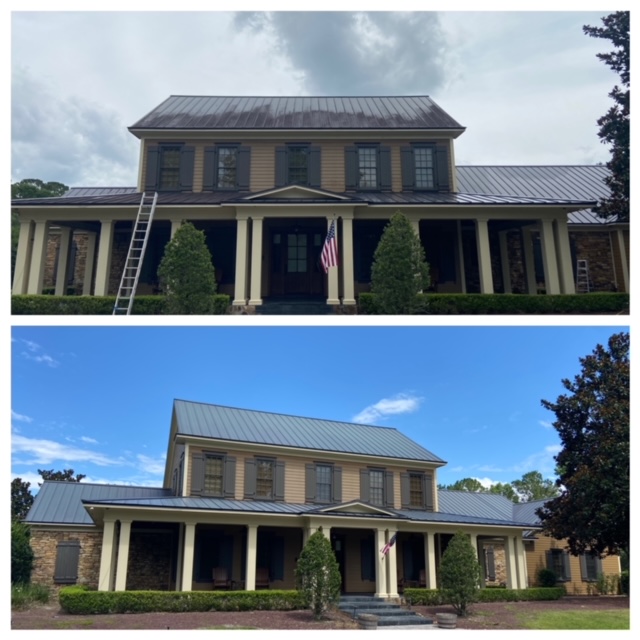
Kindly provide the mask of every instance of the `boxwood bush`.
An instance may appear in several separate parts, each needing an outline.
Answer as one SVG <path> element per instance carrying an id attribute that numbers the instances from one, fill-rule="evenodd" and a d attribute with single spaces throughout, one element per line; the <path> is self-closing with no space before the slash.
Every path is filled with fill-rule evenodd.
<path id="1" fill-rule="evenodd" d="M 265 610 L 289 610 L 304 609 L 301 594 L 294 590 L 229 591 L 202 591 L 180 592 L 158 591 L 101 591 L 89 590 L 83 587 L 74 586 L 61 589 L 59 595 L 60 606 L 65 613 L 83 615 L 122 613 L 172 612 L 242 611 Z"/>
<path id="2" fill-rule="evenodd" d="M 493 589 L 481 588 L 478 592 L 478 602 L 498 602 L 544 600 L 558 600 L 566 594 L 564 587 L 556 587 L 554 588 L 531 588 L 518 590 L 501 588 L 499 589 Z M 440 590 L 427 589 L 421 588 L 407 588 L 404 592 L 404 597 L 413 605 L 437 606 L 443 603 L 442 594 Z"/>

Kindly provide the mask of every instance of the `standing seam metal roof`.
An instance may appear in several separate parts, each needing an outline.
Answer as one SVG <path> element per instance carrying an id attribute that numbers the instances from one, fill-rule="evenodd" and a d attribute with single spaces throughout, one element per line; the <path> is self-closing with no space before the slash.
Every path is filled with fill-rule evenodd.
<path id="1" fill-rule="evenodd" d="M 177 419 L 178 433 L 183 435 L 289 447 L 417 460 L 442 463 L 441 459 L 395 429 L 335 421 L 301 417 L 185 401 L 174 400 L 174 409 Z"/>

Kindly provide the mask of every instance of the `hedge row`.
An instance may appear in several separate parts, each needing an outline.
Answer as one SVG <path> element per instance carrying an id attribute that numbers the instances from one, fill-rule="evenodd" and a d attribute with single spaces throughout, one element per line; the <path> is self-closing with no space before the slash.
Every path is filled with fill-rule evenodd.
<path id="1" fill-rule="evenodd" d="M 564 587 L 555 587 L 553 588 L 531 588 L 519 590 L 507 589 L 478 589 L 478 602 L 498 602 L 544 600 L 558 600 L 566 594 Z M 416 588 L 408 588 L 404 590 L 404 597 L 414 605 L 439 606 L 437 605 L 446 604 L 443 599 L 443 592 L 439 590 Z"/>
<path id="2" fill-rule="evenodd" d="M 233 591 L 229 592 L 217 591 L 171 592 L 167 591 L 95 591 L 75 586 L 61 589 L 59 595 L 60 606 L 66 613 L 82 615 L 124 613 L 169 612 L 245 611 L 264 610 L 288 610 L 303 609 L 301 594 L 296 590 Z"/>
<path id="3" fill-rule="evenodd" d="M 61 296 L 39 295 L 13 295 L 12 300 L 12 315 L 111 315 L 115 304 L 116 296 Z M 132 315 L 164 315 L 165 296 L 136 296 L 132 309 Z M 214 310 L 212 315 L 223 315 L 227 313 L 231 302 L 229 294 L 215 294 L 214 299 Z"/>
<path id="4" fill-rule="evenodd" d="M 587 315 L 602 314 L 629 314 L 629 293 L 600 293 L 565 295 L 488 294 L 447 294 L 429 293 L 416 296 L 414 315 L 510 315 L 533 314 L 583 314 Z M 380 314 L 377 304 L 376 295 L 371 293 L 361 293 L 358 302 L 358 310 L 360 314 L 376 315 Z"/>

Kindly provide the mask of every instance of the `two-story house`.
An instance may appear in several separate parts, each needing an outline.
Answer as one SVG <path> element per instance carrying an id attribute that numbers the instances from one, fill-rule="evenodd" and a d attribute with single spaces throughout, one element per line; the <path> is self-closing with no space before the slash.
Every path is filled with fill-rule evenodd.
<path id="1" fill-rule="evenodd" d="M 353 307 L 360 292 L 369 290 L 373 255 L 387 220 L 398 210 L 409 218 L 425 249 L 436 292 L 575 293 L 577 259 L 589 262 L 590 290 L 628 290 L 628 224 L 600 220 L 589 210 L 606 191 L 603 167 L 456 167 L 454 142 L 466 129 L 427 96 L 379 97 L 235 97 L 172 96 L 129 128 L 140 141 L 139 173 L 136 188 L 72 188 L 64 197 L 12 201 L 21 221 L 12 293 L 40 293 L 49 288 L 60 296 L 70 288 L 77 294 L 104 296 L 116 294 L 142 193 L 159 193 L 138 293 L 157 292 L 157 269 L 167 242 L 185 219 L 205 231 L 221 292 L 229 294 L 236 309 L 253 311 L 271 298 L 316 297 L 333 306 Z M 328 226 L 335 221 L 340 263 L 325 274 L 319 259 Z"/>
<path id="2" fill-rule="evenodd" d="M 213 576 L 225 575 L 225 589 L 295 588 L 294 567 L 307 537 L 320 528 L 331 542 L 339 564 L 344 593 L 370 593 L 393 598 L 406 586 L 436 587 L 440 558 L 450 538 L 458 529 L 467 532 L 480 558 L 488 547 L 501 546 L 504 581 L 510 588 L 525 588 L 529 581 L 523 534 L 537 528 L 528 519 L 519 519 L 515 505 L 502 496 L 437 490 L 437 473 L 446 462 L 395 429 L 284 415 L 176 400 L 173 407 L 163 487 L 159 488 L 56 482 L 44 482 L 27 517 L 36 561 L 32 581 L 52 586 L 79 583 L 105 590 L 165 589 L 186 591 L 219 588 Z M 393 539 L 394 543 L 386 555 L 380 551 Z"/>

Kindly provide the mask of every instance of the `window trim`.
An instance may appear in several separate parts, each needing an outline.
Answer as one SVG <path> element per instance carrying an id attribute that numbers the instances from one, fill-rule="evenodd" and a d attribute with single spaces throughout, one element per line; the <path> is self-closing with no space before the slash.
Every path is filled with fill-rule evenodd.
<path id="1" fill-rule="evenodd" d="M 564 549 L 548 549 L 548 557 L 547 568 L 553 571 L 556 575 L 556 580 L 559 582 L 571 582 L 571 573 L 568 554 Z M 556 569 L 555 563 L 553 559 L 555 557 L 559 557 L 562 564 L 562 570 L 561 575 L 558 575 L 558 571 Z"/>
<path id="2" fill-rule="evenodd" d="M 180 184 L 181 182 L 181 157 L 185 144 L 181 142 L 164 142 L 158 144 L 157 181 L 156 179 L 157 191 L 168 192 L 182 191 Z M 177 186 L 174 188 L 163 187 L 162 183 L 163 167 L 163 160 L 165 152 L 174 149 L 177 151 L 178 155 L 177 180 Z"/>
<path id="3" fill-rule="evenodd" d="M 223 453 L 207 451 L 202 451 L 203 459 L 203 487 L 201 496 L 208 497 L 225 497 L 225 469 L 227 461 L 227 454 Z M 219 493 L 208 493 L 206 489 L 207 465 L 208 460 L 220 460 L 221 464 L 221 488 Z"/>
<path id="4" fill-rule="evenodd" d="M 372 191 L 379 191 L 381 188 L 380 147 L 380 143 L 356 143 L 356 163 L 357 178 L 356 189 L 363 192 Z M 361 168 L 360 161 L 360 151 L 364 149 L 375 149 L 375 186 L 369 186 L 365 187 L 361 186 L 361 181 L 360 172 Z"/>
<path id="5" fill-rule="evenodd" d="M 254 458 L 256 467 L 255 482 L 255 493 L 254 497 L 256 500 L 275 501 L 276 467 L 277 459 L 269 456 L 255 456 Z M 271 489 L 270 496 L 266 496 L 258 494 L 258 467 L 260 462 L 269 462 L 271 469 Z"/>
<path id="6" fill-rule="evenodd" d="M 238 160 L 240 143 L 219 143 L 215 145 L 213 185 L 213 191 L 234 191 L 238 190 Z M 220 149 L 233 149 L 235 177 L 233 186 L 219 186 L 220 176 Z"/>
<path id="7" fill-rule="evenodd" d="M 414 191 L 423 192 L 429 192 L 438 191 L 438 177 L 437 156 L 436 151 L 438 146 L 434 143 L 419 143 L 411 143 L 411 147 L 413 156 L 413 171 Z M 431 159 L 432 163 L 431 170 L 432 187 L 423 187 L 417 185 L 417 174 L 416 151 L 419 149 L 429 149 L 431 152 Z"/>

